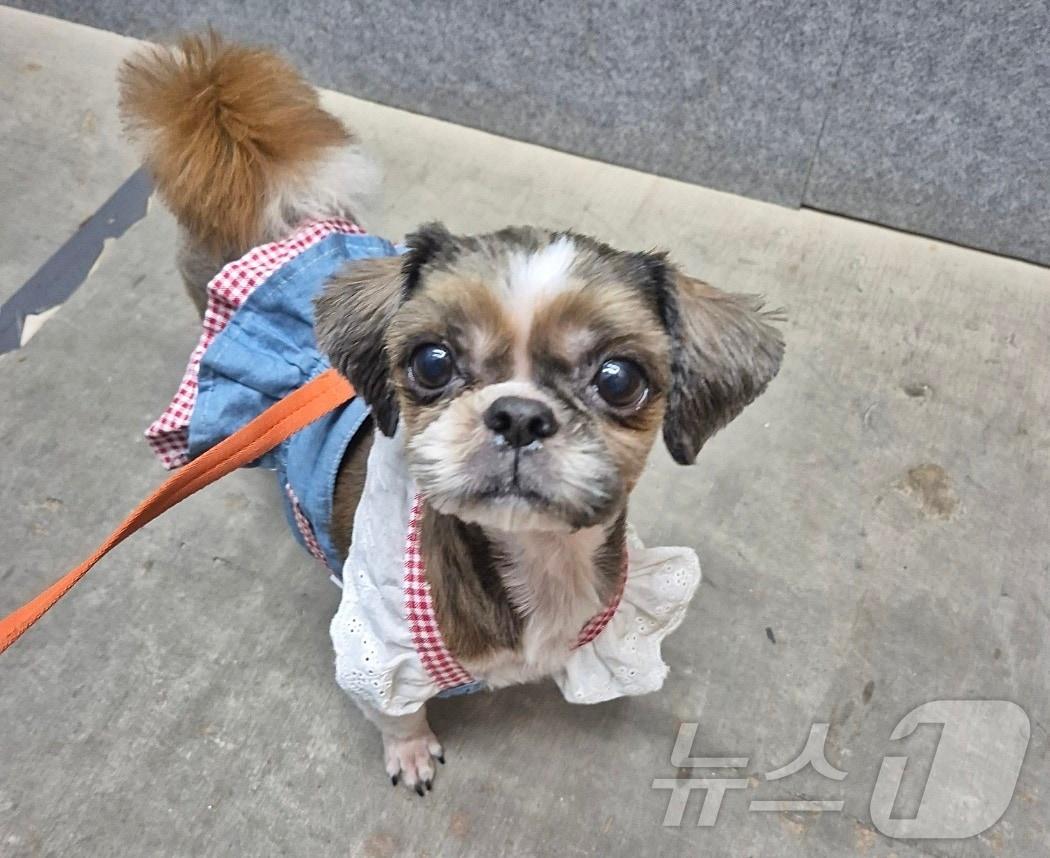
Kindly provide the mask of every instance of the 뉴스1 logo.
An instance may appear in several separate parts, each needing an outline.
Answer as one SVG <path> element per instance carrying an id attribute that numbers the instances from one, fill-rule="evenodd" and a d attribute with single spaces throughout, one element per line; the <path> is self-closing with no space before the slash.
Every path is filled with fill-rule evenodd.
<path id="1" fill-rule="evenodd" d="M 909 757 L 884 755 L 868 808 L 876 830 L 891 838 L 970 838 L 988 829 L 1002 817 L 1013 796 L 1030 737 L 1030 723 L 1027 714 L 1014 702 L 1001 700 L 941 700 L 919 705 L 900 720 L 889 737 L 892 742 L 906 738 L 921 724 L 940 724 L 942 728 L 917 812 L 913 818 L 895 818 L 891 815 Z M 651 788 L 670 791 L 663 821 L 664 826 L 681 826 L 689 796 L 695 789 L 706 791 L 696 825 L 714 826 L 727 791 L 747 789 L 749 782 L 746 777 L 710 777 L 702 778 L 654 778 Z M 766 781 L 782 780 L 809 766 L 827 779 L 841 783 L 849 775 L 828 762 L 825 749 L 829 726 L 826 722 L 813 724 L 803 750 L 797 758 L 763 776 Z M 681 724 L 671 755 L 671 765 L 680 769 L 744 769 L 749 757 L 695 757 L 690 755 L 699 724 L 692 722 Z M 750 812 L 839 812 L 845 804 L 840 797 L 814 800 L 750 800 Z"/>

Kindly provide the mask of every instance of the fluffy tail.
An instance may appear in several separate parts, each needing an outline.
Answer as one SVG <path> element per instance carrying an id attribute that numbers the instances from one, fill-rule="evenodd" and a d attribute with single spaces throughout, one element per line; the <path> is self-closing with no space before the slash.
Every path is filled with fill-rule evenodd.
<path id="1" fill-rule="evenodd" d="M 344 217 L 357 220 L 378 186 L 377 172 L 339 120 L 320 107 L 317 93 L 290 65 L 269 50 L 224 43 L 215 33 L 184 37 L 176 48 L 148 48 L 126 61 L 120 70 L 121 110 L 128 131 L 143 143 L 145 163 L 154 176 L 162 198 L 191 237 L 206 250 L 230 258 L 263 241 L 283 237 L 305 218 Z"/>

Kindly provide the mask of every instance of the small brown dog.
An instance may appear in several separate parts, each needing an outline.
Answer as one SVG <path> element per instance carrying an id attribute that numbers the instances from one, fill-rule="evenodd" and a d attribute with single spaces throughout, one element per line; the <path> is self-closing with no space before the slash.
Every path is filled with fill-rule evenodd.
<path id="1" fill-rule="evenodd" d="M 442 751 L 427 723 L 424 704 L 430 697 L 553 677 L 571 702 L 591 702 L 658 689 L 667 670 L 659 655 L 660 640 L 680 622 L 700 573 L 690 549 L 644 549 L 628 531 L 626 505 L 659 433 L 677 462 L 691 464 L 704 443 L 763 391 L 779 368 L 784 343 L 755 298 L 724 293 L 679 271 L 663 254 L 622 252 L 579 234 L 518 227 L 466 238 L 432 224 L 409 236 L 403 253 L 378 242 L 314 284 L 316 343 L 370 404 L 372 419 L 341 447 L 327 512 L 308 525 L 329 533 L 343 568 L 343 601 L 332 625 L 339 682 L 382 731 L 387 773 L 423 794 Z M 178 49 L 147 51 L 123 67 L 123 108 L 132 129 L 144 137 L 146 161 L 181 228 L 180 270 L 201 313 L 208 305 L 206 285 L 222 267 L 270 241 L 257 255 L 276 256 L 289 236 L 324 220 L 346 224 L 339 248 L 351 246 L 376 174 L 339 121 L 319 108 L 313 88 L 270 52 L 222 44 L 215 36 L 185 39 Z"/>

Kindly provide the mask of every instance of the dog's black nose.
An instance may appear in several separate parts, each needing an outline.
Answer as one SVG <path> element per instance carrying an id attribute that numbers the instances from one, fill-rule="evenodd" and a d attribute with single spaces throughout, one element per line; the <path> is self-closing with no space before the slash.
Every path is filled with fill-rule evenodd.
<path id="1" fill-rule="evenodd" d="M 517 448 L 523 447 L 535 441 L 548 438 L 556 433 L 558 425 L 552 410 L 543 402 L 533 399 L 516 396 L 503 396 L 494 401 L 484 413 L 483 419 L 486 426 L 507 441 L 510 446 Z"/>

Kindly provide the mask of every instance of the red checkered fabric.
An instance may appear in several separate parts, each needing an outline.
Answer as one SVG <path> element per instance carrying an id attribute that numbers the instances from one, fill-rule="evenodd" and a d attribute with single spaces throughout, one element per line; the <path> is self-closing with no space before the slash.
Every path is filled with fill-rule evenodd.
<path id="1" fill-rule="evenodd" d="M 312 525 L 302 511 L 297 496 L 290 483 L 285 483 L 285 491 L 288 498 L 296 525 L 310 554 L 328 570 L 328 563 L 324 553 L 315 535 Z"/>
<path id="2" fill-rule="evenodd" d="M 423 504 L 422 496 L 417 495 L 414 499 L 409 521 L 404 563 L 405 572 L 404 587 L 406 613 L 413 642 L 422 664 L 433 681 L 442 689 L 453 688 L 473 681 L 473 677 L 465 670 L 446 648 L 436 621 L 420 548 L 420 528 Z"/>
<path id="3" fill-rule="evenodd" d="M 424 501 L 418 493 L 414 499 L 409 520 L 404 562 L 404 588 L 406 613 L 414 645 L 429 676 L 443 690 L 471 683 L 474 679 L 447 649 L 439 630 L 425 573 L 425 566 L 421 552 L 421 522 Z M 625 544 L 620 578 L 616 591 L 610 603 L 584 625 L 573 648 L 578 648 L 592 641 L 603 631 L 617 611 L 626 585 L 628 566 L 627 550 Z"/>
<path id="4" fill-rule="evenodd" d="M 620 576 L 617 588 L 612 598 L 605 608 L 589 620 L 582 628 L 574 648 L 578 648 L 594 640 L 603 631 L 617 611 L 625 588 L 628 572 L 628 554 L 626 543 L 623 548 Z"/>
<path id="5" fill-rule="evenodd" d="M 165 467 L 171 470 L 188 462 L 188 430 L 197 395 L 199 369 L 204 353 L 255 289 L 263 283 L 281 267 L 330 234 L 364 234 L 364 230 L 351 221 L 340 219 L 306 222 L 286 239 L 258 246 L 239 259 L 226 265 L 207 285 L 208 301 L 199 341 L 191 356 L 178 390 L 168 407 L 144 432 L 148 442 Z"/>

